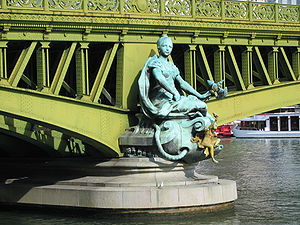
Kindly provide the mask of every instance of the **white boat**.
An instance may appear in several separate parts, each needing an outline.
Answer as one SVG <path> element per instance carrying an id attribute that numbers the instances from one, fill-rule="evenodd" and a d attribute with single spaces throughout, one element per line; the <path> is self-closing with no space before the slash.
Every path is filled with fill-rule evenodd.
<path id="1" fill-rule="evenodd" d="M 300 112 L 285 112 L 283 113 L 269 113 L 257 115 L 246 118 L 239 120 L 236 124 L 232 129 L 233 135 L 238 138 L 300 138 Z"/>

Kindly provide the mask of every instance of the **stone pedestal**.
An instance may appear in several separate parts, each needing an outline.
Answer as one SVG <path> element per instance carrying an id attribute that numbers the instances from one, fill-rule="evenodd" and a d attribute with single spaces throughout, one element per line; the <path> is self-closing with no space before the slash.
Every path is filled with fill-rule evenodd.
<path id="1" fill-rule="evenodd" d="M 195 173 L 193 165 L 187 165 L 175 162 L 171 162 L 160 158 L 120 158 L 101 162 L 93 160 L 61 160 L 39 162 L 35 161 L 23 162 L 1 162 L 1 167 L 6 167 L 7 172 L 0 187 L 0 203 L 29 204 L 63 206 L 126 210 L 127 212 L 134 211 L 142 211 L 163 212 L 167 210 L 196 210 L 207 209 L 211 210 L 231 205 L 237 198 L 236 181 L 218 179 L 216 176 L 202 175 Z"/>

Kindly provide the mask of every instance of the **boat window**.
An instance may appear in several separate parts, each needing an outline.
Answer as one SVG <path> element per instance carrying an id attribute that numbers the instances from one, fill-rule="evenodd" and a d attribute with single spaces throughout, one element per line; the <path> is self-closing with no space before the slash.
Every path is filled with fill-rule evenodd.
<path id="1" fill-rule="evenodd" d="M 299 131 L 299 116 L 291 116 L 291 130 L 294 131 Z"/>
<path id="2" fill-rule="evenodd" d="M 280 117 L 280 131 L 288 131 L 288 117 L 286 116 L 282 117 Z"/>
<path id="3" fill-rule="evenodd" d="M 266 121 L 241 121 L 241 122 L 240 126 L 242 130 L 264 130 L 266 126 Z"/>
<path id="4" fill-rule="evenodd" d="M 277 117 L 270 117 L 270 131 L 278 131 L 278 121 Z"/>

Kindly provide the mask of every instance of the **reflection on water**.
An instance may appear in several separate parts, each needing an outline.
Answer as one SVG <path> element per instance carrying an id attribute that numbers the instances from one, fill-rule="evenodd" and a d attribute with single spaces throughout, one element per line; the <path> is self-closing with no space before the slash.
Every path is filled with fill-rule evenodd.
<path id="1" fill-rule="evenodd" d="M 178 224 L 182 225 L 209 224 L 300 224 L 300 178 L 299 174 L 300 168 L 300 140 L 296 139 L 223 139 L 224 149 L 216 158 L 221 162 L 218 164 L 214 164 L 209 160 L 200 163 L 196 171 L 200 173 L 216 175 L 220 178 L 236 180 L 238 189 L 238 199 L 233 209 L 208 214 L 196 213 L 165 214 L 147 215 L 143 214 L 133 215 L 115 215 L 101 214 L 97 211 L 85 211 L 79 212 L 61 210 L 15 209 L 2 208 L 0 211 L 0 224 L 7 225 L 21 224 L 36 225 L 46 225 L 65 224 L 82 225 L 95 224 L 106 225 L 121 224 L 132 225 L 153 224 L 170 225 Z"/>
<path id="2" fill-rule="evenodd" d="M 214 166 L 208 165 L 206 169 L 207 162 L 201 164 L 197 170 L 203 173 L 213 173 L 223 178 L 236 180 L 238 188 L 238 200 L 235 207 L 235 217 L 240 223 L 263 224 L 299 224 L 300 218 L 299 209 L 300 211 L 300 190 L 299 192 L 300 178 L 299 174 L 300 168 L 300 140 L 296 139 L 228 139 L 223 141 L 225 149 L 220 158 L 222 158 L 220 165 Z"/>

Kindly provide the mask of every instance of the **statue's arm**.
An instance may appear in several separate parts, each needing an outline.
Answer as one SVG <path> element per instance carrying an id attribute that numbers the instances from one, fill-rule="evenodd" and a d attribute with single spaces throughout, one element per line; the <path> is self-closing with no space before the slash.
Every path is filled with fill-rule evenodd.
<path id="1" fill-rule="evenodd" d="M 179 84 L 182 90 L 183 90 L 189 94 L 193 95 L 200 99 L 201 100 L 205 100 L 211 96 L 211 94 L 208 90 L 206 93 L 202 94 L 198 93 L 190 84 L 183 80 L 181 76 L 179 74 L 176 76 L 176 80 Z"/>
<path id="2" fill-rule="evenodd" d="M 178 101 L 180 99 L 180 95 L 178 91 L 175 87 L 174 85 L 168 83 L 168 82 L 163 75 L 161 70 L 158 68 L 153 68 L 152 72 L 153 76 L 157 81 L 164 89 L 172 94 L 175 101 Z"/>

